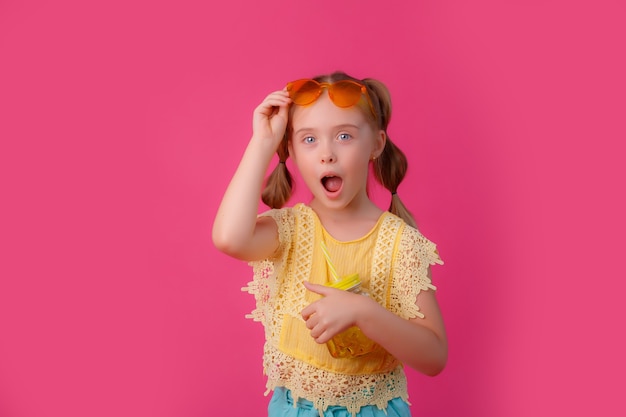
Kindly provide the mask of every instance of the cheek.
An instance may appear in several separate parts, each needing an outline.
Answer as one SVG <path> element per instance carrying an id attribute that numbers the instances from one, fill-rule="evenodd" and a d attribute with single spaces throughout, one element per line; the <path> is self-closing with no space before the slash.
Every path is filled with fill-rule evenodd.
<path id="1" fill-rule="evenodd" d="M 350 155 L 350 159 L 352 164 L 360 166 L 366 166 L 369 164 L 371 157 L 372 151 L 368 148 L 364 148 Z"/>
<path id="2" fill-rule="evenodd" d="M 293 158 L 294 154 L 293 145 L 291 139 L 289 139 L 287 145 L 288 155 Z"/>
<path id="3" fill-rule="evenodd" d="M 301 172 L 305 172 L 310 171 L 315 164 L 316 160 L 314 160 L 311 152 L 306 152 L 304 149 L 300 149 L 296 146 L 290 150 L 290 156 L 292 160 L 294 168 Z"/>

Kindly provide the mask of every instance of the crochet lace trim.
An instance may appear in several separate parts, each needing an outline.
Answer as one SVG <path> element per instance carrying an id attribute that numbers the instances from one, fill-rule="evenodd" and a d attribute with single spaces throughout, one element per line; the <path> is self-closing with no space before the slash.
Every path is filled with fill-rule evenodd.
<path id="1" fill-rule="evenodd" d="M 420 312 L 416 299 L 420 292 L 430 289 L 436 290 L 429 276 L 428 272 L 431 265 L 443 263 L 437 252 L 435 244 L 427 239 L 416 229 L 406 226 L 403 231 L 398 250 L 393 261 L 394 268 L 393 281 L 391 285 L 390 298 L 388 305 L 388 309 L 401 317 L 408 319 L 417 317 L 424 318 L 424 314 Z"/>
<path id="2" fill-rule="evenodd" d="M 246 317 L 267 325 L 270 319 L 273 315 L 272 304 L 271 302 L 277 298 L 277 290 L 282 280 L 277 275 L 277 271 L 283 270 L 288 257 L 289 249 L 291 242 L 291 230 L 293 230 L 293 218 L 290 216 L 291 208 L 282 210 L 271 210 L 266 214 L 274 219 L 277 225 L 280 242 L 276 254 L 280 254 L 278 258 L 271 258 L 260 261 L 248 262 L 253 269 L 253 281 L 249 282 L 247 287 L 241 289 L 255 296 L 256 304 L 256 308 L 249 314 Z"/>
<path id="3" fill-rule="evenodd" d="M 330 406 L 343 406 L 354 415 L 365 405 L 374 405 L 383 411 L 390 400 L 398 397 L 408 402 L 406 378 L 402 365 L 398 366 L 390 372 L 378 374 L 350 375 L 340 374 L 325 370 L 321 370 L 313 366 L 293 358 L 266 343 L 265 350 L 264 369 L 268 378 L 266 395 L 277 387 L 285 387 L 290 389 L 295 402 L 301 398 L 311 401 L 315 409 L 323 411 Z"/>

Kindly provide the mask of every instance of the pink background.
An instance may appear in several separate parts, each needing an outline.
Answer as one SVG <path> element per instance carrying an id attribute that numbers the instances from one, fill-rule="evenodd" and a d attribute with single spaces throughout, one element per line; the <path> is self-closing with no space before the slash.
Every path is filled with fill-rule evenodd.
<path id="1" fill-rule="evenodd" d="M 438 244 L 446 265 L 433 270 L 450 338 L 449 366 L 438 378 L 428 378 L 409 371 L 410 393 L 415 416 L 623 416 L 625 379 L 623 302 L 624 162 L 625 116 L 624 7 L 622 1 L 313 1 L 78 1 L 0 1 L 0 417 L 120 416 L 175 417 L 265 415 L 264 379 L 261 366 L 262 328 L 243 316 L 253 308 L 252 297 L 239 291 L 251 278 L 250 268 L 215 251 L 209 235 L 218 203 L 251 133 L 251 111 L 265 95 L 290 80 L 342 68 L 358 77 L 377 77 L 388 84 L 396 106 L 389 134 L 410 157 L 410 172 L 399 193 L 415 213 L 423 232 Z M 375 189 L 374 197 L 384 206 L 388 195 Z"/>

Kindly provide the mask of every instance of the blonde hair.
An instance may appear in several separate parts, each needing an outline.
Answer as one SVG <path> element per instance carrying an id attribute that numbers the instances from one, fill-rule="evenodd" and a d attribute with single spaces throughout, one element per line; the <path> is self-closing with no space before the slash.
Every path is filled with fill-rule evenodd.
<path id="1" fill-rule="evenodd" d="M 388 210 L 401 218 L 409 225 L 416 227 L 415 219 L 397 195 L 397 189 L 406 175 L 408 164 L 405 154 L 392 142 L 387 134 L 387 129 L 391 115 L 391 100 L 389 91 L 383 83 L 371 78 L 360 80 L 352 77 L 342 72 L 336 72 L 331 74 L 315 77 L 315 81 L 331 83 L 342 80 L 351 80 L 362 84 L 366 87 L 376 114 L 372 114 L 367 100 L 363 97 L 357 105 L 376 128 L 384 131 L 387 138 L 384 148 L 380 156 L 373 161 L 373 170 L 374 176 L 378 182 L 391 192 L 391 202 Z M 285 135 L 277 151 L 279 163 L 269 176 L 262 194 L 262 201 L 271 208 L 281 208 L 289 199 L 293 190 L 293 179 L 285 163 L 289 153 L 288 146 L 291 130 L 291 111 Z"/>

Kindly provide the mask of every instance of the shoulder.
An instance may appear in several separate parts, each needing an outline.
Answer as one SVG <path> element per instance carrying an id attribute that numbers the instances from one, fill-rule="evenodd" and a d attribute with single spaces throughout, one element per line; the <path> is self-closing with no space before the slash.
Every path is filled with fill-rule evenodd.
<path id="1" fill-rule="evenodd" d="M 267 221 L 267 219 L 272 219 L 276 225 L 278 231 L 279 237 L 281 237 L 292 228 L 293 222 L 293 210 L 290 206 L 286 208 L 276 209 L 271 209 L 262 213 L 258 217 L 258 221 L 261 222 Z"/>
<path id="2" fill-rule="evenodd" d="M 436 290 L 430 278 L 430 267 L 435 264 L 443 264 L 435 244 L 424 236 L 419 230 L 403 222 L 403 226 L 398 236 L 396 250 L 394 257 L 394 268 L 390 299 L 393 301 L 391 310 L 401 316 L 408 319 L 417 317 L 424 318 L 424 314 L 420 310 L 416 303 L 417 296 L 423 291 Z"/>
<path id="3" fill-rule="evenodd" d="M 399 244 L 404 245 L 413 246 L 413 244 L 417 244 L 428 241 L 421 233 L 418 229 L 408 224 L 400 217 L 390 212 L 386 212 L 382 214 L 381 228 L 381 232 L 388 235 L 391 234 L 396 235 L 398 240 Z"/>
<path id="4" fill-rule="evenodd" d="M 299 203 L 291 207 L 285 207 L 278 209 L 271 209 L 264 212 L 258 216 L 266 216 L 271 217 L 277 219 L 290 218 L 301 215 L 308 215 L 313 211 L 309 207 L 301 203 Z"/>
<path id="5" fill-rule="evenodd" d="M 280 220 L 290 217 L 292 214 L 292 210 L 294 210 L 290 207 L 284 207 L 286 208 L 276 209 L 271 209 L 259 214 L 259 218 L 268 217 L 273 219 L 277 221 Z"/>
<path id="6" fill-rule="evenodd" d="M 307 207 L 299 204 L 292 207 L 286 207 L 278 209 L 271 209 L 263 213 L 259 214 L 259 222 L 269 221 L 265 219 L 272 219 L 275 223 L 278 236 L 279 244 L 277 251 L 273 254 L 272 258 L 280 257 L 280 255 L 286 253 L 297 235 L 298 224 L 302 223 L 301 217 L 307 215 Z"/>
<path id="7" fill-rule="evenodd" d="M 416 257 L 428 265 L 439 264 L 443 264 L 438 252 L 436 244 L 425 236 L 416 228 L 407 224 L 397 216 L 395 216 L 402 224 L 399 233 L 398 251 L 400 255 Z"/>
<path id="8" fill-rule="evenodd" d="M 273 219 L 280 229 L 283 226 L 289 226 L 293 229 L 300 223 L 314 220 L 315 214 L 311 208 L 301 203 L 299 203 L 291 207 L 286 207 L 278 209 L 271 209 L 260 214 L 258 218 L 268 217 Z"/>

